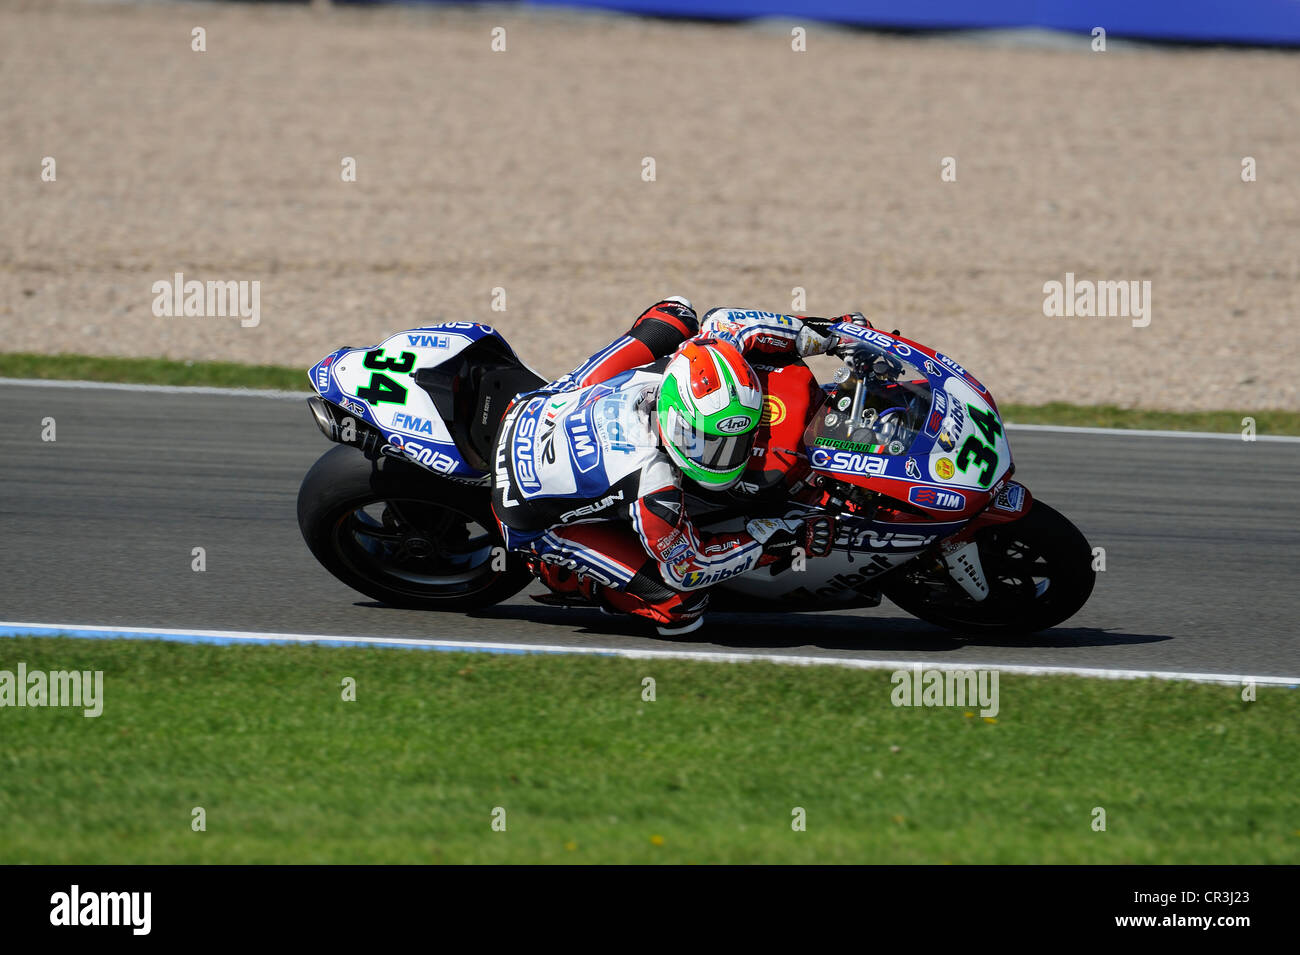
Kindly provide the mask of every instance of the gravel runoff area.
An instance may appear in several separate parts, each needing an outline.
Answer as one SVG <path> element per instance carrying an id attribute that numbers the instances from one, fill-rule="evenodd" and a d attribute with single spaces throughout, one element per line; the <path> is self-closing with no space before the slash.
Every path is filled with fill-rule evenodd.
<path id="1" fill-rule="evenodd" d="M 1300 57 L 1283 51 L 1119 46 L 1093 53 L 1086 37 L 1039 46 L 876 35 L 807 23 L 806 52 L 792 50 L 791 24 L 719 25 L 513 9 L 358 9 L 8 0 L 0 8 L 0 323 L 5 349 L 306 365 L 341 344 L 368 345 L 401 328 L 443 320 L 491 321 L 536 368 L 557 373 L 580 361 L 659 296 L 683 292 L 696 302 L 828 315 L 856 308 L 954 356 L 1005 401 L 1103 403 L 1167 409 L 1300 408 L 1300 346 L 1291 319 L 1300 301 Z M 259 281 L 258 324 L 229 317 L 156 317 L 153 286 L 181 272 L 186 280 Z M 1045 316 L 1043 283 L 1068 279 L 1151 283 L 1139 316 Z M 342 181 L 344 157 L 356 160 L 356 182 Z M 956 181 L 943 181 L 944 157 L 956 159 Z M 1256 181 L 1243 181 L 1243 157 L 1254 157 Z M 55 181 L 42 181 L 43 158 L 55 159 Z M 505 51 L 493 51 L 494 27 L 505 28 Z M 206 52 L 191 49 L 196 27 L 205 30 Z"/>

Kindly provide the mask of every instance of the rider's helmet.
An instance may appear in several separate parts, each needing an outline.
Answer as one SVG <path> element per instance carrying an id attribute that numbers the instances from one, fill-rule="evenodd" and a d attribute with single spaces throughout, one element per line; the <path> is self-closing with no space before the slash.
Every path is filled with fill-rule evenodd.
<path id="1" fill-rule="evenodd" d="M 726 490 L 740 479 L 749 458 L 762 411 L 762 392 L 756 376 L 736 347 L 716 339 L 695 339 L 684 344 L 666 366 L 657 401 L 657 415 L 665 450 L 685 475 L 708 490 Z"/>

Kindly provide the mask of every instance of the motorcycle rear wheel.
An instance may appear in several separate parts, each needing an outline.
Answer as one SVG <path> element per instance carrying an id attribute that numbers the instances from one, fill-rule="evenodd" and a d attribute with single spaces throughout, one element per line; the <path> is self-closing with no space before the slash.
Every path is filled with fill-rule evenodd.
<path id="1" fill-rule="evenodd" d="M 990 594 L 984 601 L 976 602 L 951 580 L 945 569 L 931 565 L 908 573 L 885 589 L 885 596 L 905 611 L 925 621 L 953 631 L 976 634 L 1025 635 L 1051 628 L 1073 616 L 1089 598 L 1095 583 L 1091 548 L 1083 534 L 1062 514 L 1036 499 L 1025 516 L 1011 523 L 989 526 L 975 535 Z"/>
<path id="2" fill-rule="evenodd" d="M 387 457 L 372 461 L 356 449 L 339 444 L 322 455 L 305 476 L 299 491 L 297 511 L 300 528 L 308 548 L 325 569 L 353 589 L 383 603 L 401 607 L 462 612 L 501 603 L 527 586 L 532 577 L 517 556 L 506 553 L 502 570 L 501 536 L 491 512 L 487 488 L 452 482 L 403 461 Z"/>

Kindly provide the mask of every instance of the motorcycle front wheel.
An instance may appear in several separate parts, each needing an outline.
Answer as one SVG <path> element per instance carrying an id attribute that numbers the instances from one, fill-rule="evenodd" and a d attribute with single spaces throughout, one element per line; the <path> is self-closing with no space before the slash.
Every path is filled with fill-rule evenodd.
<path id="1" fill-rule="evenodd" d="M 990 592 L 985 600 L 977 602 L 953 581 L 943 565 L 935 563 L 909 571 L 884 589 L 885 595 L 903 610 L 927 622 L 958 632 L 977 634 L 1024 635 L 1051 628 L 1071 617 L 1087 602 L 1095 583 L 1091 548 L 1083 534 L 1060 512 L 1035 499 L 1028 514 L 1015 521 L 983 528 L 975 537 Z"/>

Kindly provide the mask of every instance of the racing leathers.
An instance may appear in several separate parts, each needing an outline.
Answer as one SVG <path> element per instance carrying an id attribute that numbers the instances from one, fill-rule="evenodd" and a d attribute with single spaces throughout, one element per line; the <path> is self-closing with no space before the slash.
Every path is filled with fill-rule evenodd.
<path id="1" fill-rule="evenodd" d="M 668 357 L 689 338 L 725 340 L 750 360 L 790 360 L 824 351 L 832 340 L 797 317 L 750 310 L 712 309 L 700 324 L 685 299 L 667 299 L 644 312 L 627 333 L 567 375 L 513 401 L 498 435 L 493 472 L 493 508 L 508 547 L 542 562 L 542 579 L 554 590 L 598 599 L 610 609 L 637 614 L 681 633 L 697 625 L 706 606 L 708 587 L 774 560 L 800 544 L 813 553 L 829 545 L 831 529 L 828 519 L 805 521 L 757 520 L 736 533 L 706 534 L 698 530 L 686 512 L 681 476 L 662 447 L 654 406 Z"/>

